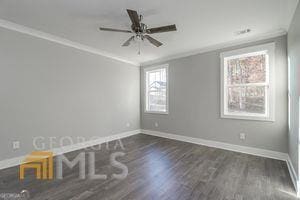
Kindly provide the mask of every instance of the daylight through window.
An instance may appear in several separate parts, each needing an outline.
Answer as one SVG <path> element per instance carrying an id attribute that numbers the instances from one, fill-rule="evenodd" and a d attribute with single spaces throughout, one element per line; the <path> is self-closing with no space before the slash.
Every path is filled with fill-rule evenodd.
<path id="1" fill-rule="evenodd" d="M 146 106 L 145 110 L 146 112 L 161 113 L 165 114 L 168 113 L 168 65 L 163 65 L 165 66 L 161 66 L 153 68 L 146 68 L 145 71 L 145 76 L 146 92 L 145 96 L 146 102 L 145 101 Z"/>
<path id="2" fill-rule="evenodd" d="M 272 79 L 271 75 L 273 63 L 273 45 L 269 44 L 230 52 L 226 52 L 222 54 L 222 79 L 223 77 L 222 86 L 222 116 L 224 117 L 267 120 L 272 120 L 272 85 Z"/>

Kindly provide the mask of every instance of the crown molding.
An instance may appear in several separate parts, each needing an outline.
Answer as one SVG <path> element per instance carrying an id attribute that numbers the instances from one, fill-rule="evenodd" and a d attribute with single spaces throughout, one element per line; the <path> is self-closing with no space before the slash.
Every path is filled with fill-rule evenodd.
<path id="1" fill-rule="evenodd" d="M 0 19 L 0 27 L 10 30 L 29 35 L 35 37 L 39 38 L 53 42 L 66 46 L 70 47 L 84 51 L 109 58 L 126 63 L 137 66 L 140 66 L 140 64 L 117 56 L 109 53 L 83 44 L 66 39 L 62 37 L 51 34 L 31 28 L 22 25 L 6 20 Z"/>
<path id="2" fill-rule="evenodd" d="M 294 17 L 296 13 L 298 6 L 299 5 L 300 7 L 299 3 L 300 4 L 299 0 L 295 0 L 297 1 L 293 11 L 292 12 L 291 19 L 290 17 L 289 22 L 287 26 L 287 29 L 289 32 L 290 28 L 290 27 L 294 19 Z"/>
<path id="3" fill-rule="evenodd" d="M 248 43 L 280 36 L 287 34 L 287 31 L 283 30 L 280 30 L 268 33 L 255 36 L 249 38 L 245 38 L 224 43 L 209 46 L 191 51 L 172 55 L 140 63 L 131 61 L 112 54 L 98 49 L 93 47 L 69 40 L 65 38 L 48 33 L 41 31 L 22 25 L 6 20 L 0 18 L 0 27 L 10 30 L 33 36 L 39 38 L 43 39 L 63 45 L 91 53 L 109 58 L 136 66 L 147 66 L 175 59 L 186 57 L 203 53 L 207 52 L 221 49 L 231 47 Z"/>
<path id="4" fill-rule="evenodd" d="M 191 51 L 187 52 L 183 52 L 181 53 L 168 56 L 144 62 L 141 63 L 141 66 L 148 66 L 176 59 L 191 56 L 208 52 L 222 49 L 236 46 L 249 43 L 272 38 L 288 34 L 286 30 L 281 29 L 276 31 L 258 35 L 252 37 L 246 38 L 244 38 L 228 42 L 218 44 L 209 46 Z"/>

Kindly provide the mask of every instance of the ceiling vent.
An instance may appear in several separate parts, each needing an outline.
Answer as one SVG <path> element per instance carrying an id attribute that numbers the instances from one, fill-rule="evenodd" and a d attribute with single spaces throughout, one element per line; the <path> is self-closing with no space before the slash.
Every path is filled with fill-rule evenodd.
<path id="1" fill-rule="evenodd" d="M 246 29 L 238 31 L 237 30 L 236 35 L 241 35 L 246 34 L 251 32 L 251 29 Z"/>

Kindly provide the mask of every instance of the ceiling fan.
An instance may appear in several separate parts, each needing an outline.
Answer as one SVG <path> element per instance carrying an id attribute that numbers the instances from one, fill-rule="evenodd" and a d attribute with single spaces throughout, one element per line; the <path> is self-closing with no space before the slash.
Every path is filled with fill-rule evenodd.
<path id="1" fill-rule="evenodd" d="M 147 25 L 141 22 L 143 18 L 143 16 L 142 15 L 138 15 L 137 11 L 133 10 L 127 9 L 127 12 L 132 23 L 131 28 L 133 30 L 123 30 L 119 29 L 109 28 L 100 27 L 100 30 L 103 31 L 124 32 L 122 33 L 133 33 L 134 35 L 127 40 L 122 46 L 129 46 L 130 44 L 133 40 L 144 41 L 144 39 L 146 39 L 152 44 L 157 47 L 158 47 L 164 44 L 149 35 L 150 34 L 166 32 L 173 31 L 177 31 L 176 26 L 175 24 L 171 25 L 158 27 L 154 28 L 150 28 L 148 29 Z M 139 53 L 140 55 L 140 50 Z"/>

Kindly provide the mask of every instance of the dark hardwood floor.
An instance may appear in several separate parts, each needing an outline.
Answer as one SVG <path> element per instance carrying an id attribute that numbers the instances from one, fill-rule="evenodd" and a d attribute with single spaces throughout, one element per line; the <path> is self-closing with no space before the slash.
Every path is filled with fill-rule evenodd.
<path id="1" fill-rule="evenodd" d="M 113 200 L 126 200 L 131 199 L 146 200 L 150 199 L 157 200 L 168 199 L 173 200 L 177 199 L 226 200 L 275 200 L 296 199 L 295 194 L 288 170 L 285 162 L 239 153 L 182 142 L 141 134 L 122 139 L 124 150 L 119 147 L 114 149 L 116 142 L 110 142 L 108 150 L 103 144 L 101 150 L 96 151 L 96 173 L 107 174 L 108 180 L 100 180 L 78 179 L 78 165 L 71 170 L 64 166 L 64 180 L 36 180 L 33 171 L 26 173 L 24 180 L 20 181 L 18 175 L 19 171 L 18 167 L 11 168 L 0 171 L 0 193 L 18 193 L 25 189 L 30 191 L 31 199 L 40 200 L 81 200 L 85 199 L 96 200 L 106 199 Z M 110 154 L 117 151 L 121 151 L 127 154 L 117 160 L 126 165 L 129 173 L 126 179 L 122 180 L 111 179 L 111 174 L 120 173 L 120 169 L 111 166 L 109 160 Z M 92 151 L 86 149 L 72 152 L 65 155 L 70 159 L 75 157 L 81 151 Z"/>

